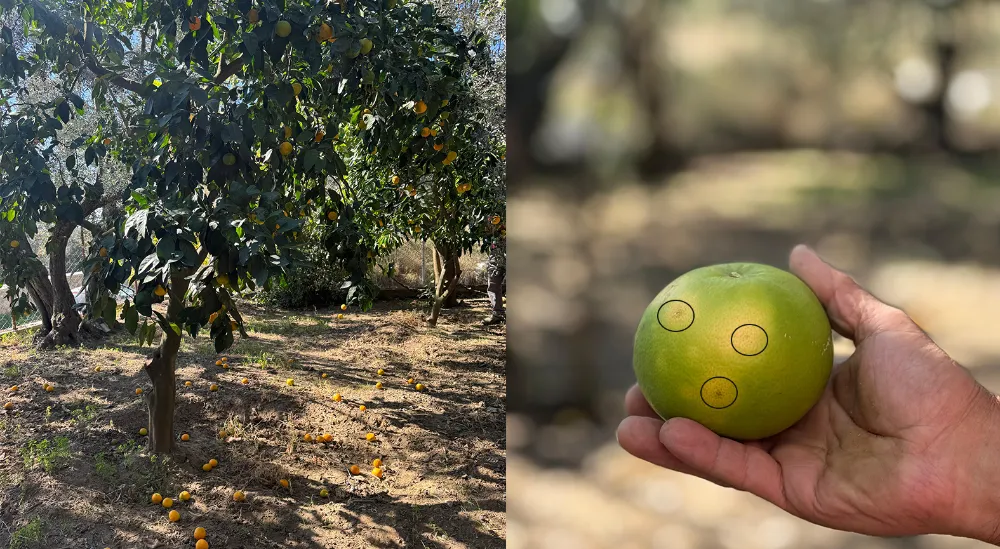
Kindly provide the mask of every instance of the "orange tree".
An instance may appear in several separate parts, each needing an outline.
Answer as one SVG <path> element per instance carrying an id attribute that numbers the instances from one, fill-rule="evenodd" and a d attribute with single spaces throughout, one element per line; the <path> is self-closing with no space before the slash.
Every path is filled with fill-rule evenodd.
<path id="1" fill-rule="evenodd" d="M 455 300 L 460 273 L 460 256 L 477 248 L 485 250 L 499 233 L 505 216 L 505 145 L 503 128 L 491 117 L 496 113 L 483 108 L 483 97 L 475 92 L 475 74 L 488 68 L 491 61 L 488 39 L 481 33 L 472 33 L 467 39 L 477 54 L 450 62 L 445 73 L 445 93 L 434 102 L 418 105 L 419 117 L 412 126 L 399 125 L 386 127 L 381 135 L 368 132 L 351 133 L 338 148 L 346 159 L 355 188 L 349 196 L 356 212 L 355 220 L 379 256 L 410 240 L 429 240 L 432 244 L 435 277 L 431 310 L 425 321 L 435 325 L 442 307 Z"/>
<path id="2" fill-rule="evenodd" d="M 234 294 L 265 287 L 302 258 L 298 240 L 303 221 L 312 214 L 330 227 L 323 244 L 350 273 L 347 288 L 363 285 L 368 264 L 361 229 L 353 220 L 345 164 L 335 148 L 338 129 L 348 126 L 380 143 L 417 123 L 414 106 L 439 99 L 448 83 L 438 78 L 444 58 L 461 57 L 466 46 L 427 4 L 398 4 L 393 0 L 344 0 L 330 3 L 233 0 L 209 3 L 203 0 L 124 1 L 3 0 L 0 4 L 18 15 L 31 48 L 7 48 L 0 58 L 3 76 L 10 82 L 33 71 L 78 71 L 86 73 L 79 94 L 108 115 L 83 142 L 87 163 L 100 161 L 103 150 L 133 167 L 129 195 L 116 228 L 97 241 L 85 269 L 115 295 L 128 285 L 135 293 L 119 313 L 127 329 L 147 344 L 160 339 L 145 367 L 154 389 L 145 393 L 149 412 L 149 448 L 160 452 L 172 450 L 176 360 L 182 337 L 206 331 L 220 353 L 232 345 L 235 332 L 243 329 Z M 16 168 L 36 172 L 42 168 L 23 162 Z"/>

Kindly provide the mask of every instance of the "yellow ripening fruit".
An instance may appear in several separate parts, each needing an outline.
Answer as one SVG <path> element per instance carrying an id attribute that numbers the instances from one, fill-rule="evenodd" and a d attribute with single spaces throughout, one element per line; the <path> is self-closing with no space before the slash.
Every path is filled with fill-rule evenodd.
<path id="1" fill-rule="evenodd" d="M 456 158 L 457 160 L 458 154 L 454 151 L 449 151 L 447 154 L 446 158 L 450 161 L 454 161 Z"/>
<path id="2" fill-rule="evenodd" d="M 425 138 L 430 136 L 430 128 L 426 127 L 423 127 L 420 133 L 421 137 L 425 137 Z"/>
<path id="3" fill-rule="evenodd" d="M 334 221 L 338 219 L 339 215 L 336 211 L 332 211 L 328 212 L 327 217 L 329 220 Z"/>
<path id="4" fill-rule="evenodd" d="M 332 396 L 332 400 L 339 402 L 342 400 L 342 396 L 338 393 L 336 393 Z"/>
<path id="5" fill-rule="evenodd" d="M 341 306 L 341 310 L 345 310 L 346 311 L 348 307 L 346 304 L 342 304 Z"/>
<path id="6" fill-rule="evenodd" d="M 153 493 L 151 497 L 151 502 L 154 504 L 160 504 L 163 499 L 160 493 Z"/>
<path id="7" fill-rule="evenodd" d="M 421 100 L 416 102 L 413 108 L 416 114 L 421 114 L 425 113 L 427 109 L 427 104 Z"/>
<path id="8" fill-rule="evenodd" d="M 327 489 L 324 488 L 319 491 L 319 492 L 320 497 L 327 498 L 329 494 Z"/>
<path id="9" fill-rule="evenodd" d="M 291 143 L 287 141 L 283 141 L 279 147 L 279 151 L 282 156 L 287 156 L 292 153 L 293 147 Z"/>
<path id="10" fill-rule="evenodd" d="M 294 385 L 294 381 L 292 378 L 288 378 L 285 383 L 289 386 L 293 386 Z"/>
<path id="11" fill-rule="evenodd" d="M 380 376 L 384 375 L 384 370 L 380 368 L 381 369 L 378 369 L 376 373 Z"/>
<path id="12" fill-rule="evenodd" d="M 359 410 L 363 412 L 364 411 L 366 410 L 366 406 L 364 405 L 360 405 L 359 408 Z"/>
<path id="13" fill-rule="evenodd" d="M 243 502 L 245 499 L 245 494 L 241 491 L 238 490 L 234 492 L 233 497 L 234 501 L 239 502 Z"/>
<path id="14" fill-rule="evenodd" d="M 146 428 L 144 427 L 139 429 L 139 433 L 142 437 L 143 436 L 147 435 L 148 432 Z"/>
<path id="15" fill-rule="evenodd" d="M 376 389 L 382 389 L 383 387 L 383 386 L 382 382 L 377 382 L 375 385 Z"/>
<path id="16" fill-rule="evenodd" d="M 169 514 L 168 513 L 168 517 L 171 522 L 175 522 L 179 521 L 181 517 L 179 512 L 176 510 L 171 510 Z"/>
<path id="17" fill-rule="evenodd" d="M 292 131 L 291 127 L 285 126 L 283 130 L 285 139 L 290 139 L 292 135 Z"/>
<path id="18" fill-rule="evenodd" d="M 173 504 L 173 500 L 171 498 L 167 497 L 168 498 L 163 498 L 162 502 L 162 506 L 166 508 L 170 508 Z"/>
<path id="19" fill-rule="evenodd" d="M 179 499 L 182 501 L 187 501 L 189 500 L 191 496 L 189 492 L 187 491 L 181 491 L 179 495 Z"/>
<path id="20" fill-rule="evenodd" d="M 333 37 L 333 29 L 325 22 L 321 24 L 316 40 L 319 42 L 323 42 L 328 40 Z"/>
<path id="21" fill-rule="evenodd" d="M 18 248 L 20 244 L 18 240 L 13 240 L 10 242 L 10 246 L 13 248 Z"/>
<path id="22" fill-rule="evenodd" d="M 367 441 L 374 441 L 376 437 L 377 436 L 373 433 L 370 432 L 366 434 L 365 437 Z"/>
<path id="23" fill-rule="evenodd" d="M 425 388 L 423 384 L 418 383 L 414 386 L 417 391 L 421 391 Z"/>
<path id="24" fill-rule="evenodd" d="M 375 467 L 381 467 L 382 463 L 382 460 L 379 458 L 375 458 L 372 463 L 372 466 Z"/>
<path id="25" fill-rule="evenodd" d="M 165 288 L 161 285 L 157 285 L 155 289 L 154 288 L 154 293 L 157 297 L 161 297 L 165 296 L 167 292 Z"/>
<path id="26" fill-rule="evenodd" d="M 295 96 L 297 96 L 301 93 L 302 89 L 302 85 L 300 83 L 296 82 L 292 84 L 292 86 L 293 92 Z"/>
<path id="27" fill-rule="evenodd" d="M 394 175 L 392 178 L 392 184 L 395 185 L 399 185 L 400 183 L 400 178 L 398 175 Z"/>
<path id="28" fill-rule="evenodd" d="M 501 222 L 501 218 L 498 216 L 493 216 L 491 220 L 491 224 L 495 225 L 499 225 Z"/>
<path id="29" fill-rule="evenodd" d="M 276 35 L 283 38 L 288 36 L 291 34 L 292 28 L 290 22 L 283 20 L 281 20 L 276 23 L 275 27 L 275 31 Z"/>
<path id="30" fill-rule="evenodd" d="M 383 478 L 383 472 L 381 468 L 379 467 L 374 467 L 371 472 L 372 475 L 378 478 Z"/>
<path id="31" fill-rule="evenodd" d="M 207 534 L 205 528 L 201 527 L 197 527 L 194 531 L 194 538 L 197 540 L 201 540 L 206 538 Z"/>

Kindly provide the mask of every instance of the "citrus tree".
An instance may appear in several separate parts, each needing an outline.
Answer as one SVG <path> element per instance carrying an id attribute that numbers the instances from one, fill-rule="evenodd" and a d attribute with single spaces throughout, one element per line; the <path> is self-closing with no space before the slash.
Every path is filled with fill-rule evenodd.
<path id="1" fill-rule="evenodd" d="M 17 11 L 31 48 L 8 48 L 0 59 L 2 74 L 10 83 L 34 71 L 84 71 L 90 76 L 76 96 L 86 96 L 107 116 L 82 143 L 88 163 L 108 154 L 132 167 L 129 197 L 121 210 L 120 223 L 96 242 L 85 270 L 115 295 L 127 285 L 135 292 L 118 313 L 126 328 L 146 344 L 160 338 L 145 368 L 154 389 L 145 393 L 149 411 L 149 446 L 152 451 L 169 451 L 173 445 L 176 360 L 182 337 L 206 332 L 220 352 L 232 345 L 235 333 L 244 329 L 234 295 L 266 286 L 303 258 L 298 243 L 300 227 L 311 216 L 329 227 L 323 243 L 350 275 L 346 287 L 363 287 L 368 263 L 363 238 L 347 196 L 346 165 L 336 149 L 339 128 L 350 127 L 378 147 L 392 148 L 386 139 L 418 124 L 422 105 L 445 95 L 448 84 L 432 78 L 443 57 L 462 56 L 465 46 L 427 4 L 398 4 L 393 0 L 346 0 L 329 3 L 232 0 L 210 3 L 204 0 L 46 2 L 42 0 L 6 0 L 5 8 Z M 23 162 L 16 167 L 37 175 L 43 168 Z M 42 105 L 37 108 L 50 113 L 58 105 Z"/>
<path id="2" fill-rule="evenodd" d="M 441 308 L 454 302 L 461 273 L 459 259 L 463 254 L 486 247 L 499 232 L 498 226 L 503 223 L 506 189 L 504 111 L 502 94 L 497 94 L 498 66 L 503 60 L 495 37 L 466 23 L 467 32 L 454 39 L 474 46 L 471 55 L 457 55 L 438 67 L 440 81 L 447 83 L 446 94 L 435 102 L 416 105 L 421 116 L 415 126 L 389 128 L 394 134 L 382 137 L 385 142 L 399 145 L 383 148 L 368 133 L 350 134 L 340 146 L 357 189 L 350 196 L 360 214 L 356 218 L 378 254 L 393 250 L 408 240 L 426 240 L 432 243 L 435 280 L 431 310 L 426 320 L 431 325 L 436 324 Z"/>

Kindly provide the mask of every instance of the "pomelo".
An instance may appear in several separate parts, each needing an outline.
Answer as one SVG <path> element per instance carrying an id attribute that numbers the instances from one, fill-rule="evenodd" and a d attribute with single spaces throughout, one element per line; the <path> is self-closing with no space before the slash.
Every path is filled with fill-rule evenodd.
<path id="1" fill-rule="evenodd" d="M 832 369 L 833 353 L 831 328 L 824 309 L 811 289 L 795 275 L 772 266 L 750 263 L 732 263 L 703 267 L 688 272 L 667 285 L 646 308 L 635 335 L 633 365 L 640 390 L 661 418 L 684 417 L 695 420 L 720 435 L 739 440 L 756 440 L 774 435 L 793 425 L 810 410 L 823 393 Z"/>

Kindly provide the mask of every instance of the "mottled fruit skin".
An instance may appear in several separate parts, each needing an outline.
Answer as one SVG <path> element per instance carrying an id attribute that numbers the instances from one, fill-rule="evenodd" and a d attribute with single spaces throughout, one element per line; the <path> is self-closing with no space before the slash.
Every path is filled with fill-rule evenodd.
<path id="1" fill-rule="evenodd" d="M 833 358 L 831 327 L 823 307 L 807 285 L 791 273 L 770 266 L 751 263 L 730 263 L 699 268 L 684 274 L 665 287 L 645 310 L 634 339 L 633 367 L 642 393 L 661 418 L 684 417 L 697 421 L 722 436 L 739 440 L 756 440 L 774 435 L 793 425 L 811 409 L 822 395 L 831 373 Z"/>

